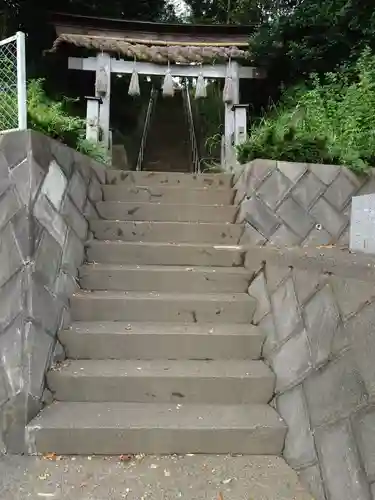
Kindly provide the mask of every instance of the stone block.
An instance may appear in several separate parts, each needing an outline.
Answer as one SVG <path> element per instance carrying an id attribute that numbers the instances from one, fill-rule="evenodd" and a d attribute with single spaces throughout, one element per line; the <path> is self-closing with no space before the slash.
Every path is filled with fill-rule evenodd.
<path id="1" fill-rule="evenodd" d="M 332 240 L 332 237 L 324 228 L 317 225 L 317 227 L 314 227 L 311 232 L 307 235 L 306 239 L 302 242 L 301 247 L 316 247 L 324 245 L 328 245 Z"/>
<path id="2" fill-rule="evenodd" d="M 260 233 L 249 223 L 245 223 L 244 226 L 244 230 L 239 242 L 240 245 L 257 245 L 261 246 L 268 240 Z"/>
<path id="3" fill-rule="evenodd" d="M 36 282 L 35 280 L 32 280 L 29 285 L 28 296 L 28 305 L 27 309 L 29 318 L 32 318 L 34 322 L 42 326 L 42 328 L 52 336 L 56 335 L 60 322 L 63 304 L 44 287 Z"/>
<path id="4" fill-rule="evenodd" d="M 270 237 L 267 246 L 275 246 L 280 248 L 287 246 L 289 247 L 298 245 L 300 241 L 300 237 L 296 235 L 293 231 L 288 228 L 282 223 Z"/>
<path id="5" fill-rule="evenodd" d="M 248 174 L 246 174 L 246 181 L 247 189 L 246 194 L 251 194 L 264 180 L 276 167 L 277 163 L 275 160 L 267 160 L 257 159 L 252 162 L 249 166 Z"/>
<path id="6" fill-rule="evenodd" d="M 79 211 L 72 202 L 68 196 L 66 196 L 62 207 L 61 212 L 68 226 L 74 230 L 81 240 L 86 240 L 88 227 L 88 224 L 85 218 Z"/>
<path id="7" fill-rule="evenodd" d="M 28 360 L 30 381 L 29 391 L 32 396 L 36 398 L 41 398 L 45 384 L 44 382 L 46 370 L 49 368 L 49 364 L 52 354 L 54 339 L 41 328 L 29 322 L 26 326 L 27 330 L 26 339 L 27 339 L 25 348 L 26 354 Z"/>
<path id="8" fill-rule="evenodd" d="M 289 278 L 281 284 L 271 297 L 271 301 L 274 314 L 276 331 L 279 340 L 283 340 L 292 334 L 295 330 L 301 326 L 301 317 L 296 297 L 295 295 L 293 282 L 291 278 Z"/>
<path id="9" fill-rule="evenodd" d="M 350 243 L 350 228 L 349 224 L 345 230 L 344 230 L 340 236 L 337 241 L 337 244 L 338 246 L 348 248 Z"/>
<path id="10" fill-rule="evenodd" d="M 8 397 L 13 397 L 21 391 L 24 384 L 23 361 L 24 329 L 24 320 L 22 314 L 20 314 L 7 329 L 0 334 L 0 360 L 1 370 L 5 379 L 5 386 L 8 387 Z"/>
<path id="11" fill-rule="evenodd" d="M 372 500 L 375 500 L 375 483 L 374 483 L 370 485 L 370 489 L 372 497 Z"/>
<path id="12" fill-rule="evenodd" d="M 277 211 L 277 215 L 297 234 L 302 238 L 305 238 L 308 233 L 314 225 L 314 221 L 310 215 L 302 208 L 290 197 L 283 202 L 280 206 Z"/>
<path id="13" fill-rule="evenodd" d="M 342 421 L 334 425 L 319 429 L 316 433 L 315 437 L 319 455 L 323 478 L 329 500 L 371 500 L 370 490 L 360 463 L 355 444 L 348 421 Z"/>
<path id="14" fill-rule="evenodd" d="M 356 438 L 358 447 L 367 476 L 370 482 L 375 481 L 375 407 L 371 407 L 370 409 L 359 413 L 353 420 L 353 424 L 354 434 Z"/>
<path id="15" fill-rule="evenodd" d="M 280 392 L 301 382 L 309 371 L 310 371 L 312 366 L 309 346 L 305 330 L 303 330 L 291 338 L 281 347 L 279 351 L 272 355 L 271 360 L 272 368 L 276 375 L 276 391 Z"/>
<path id="16" fill-rule="evenodd" d="M 73 174 L 71 179 L 69 183 L 68 192 L 70 197 L 78 209 L 82 212 L 86 201 L 87 195 L 87 188 L 84 180 L 79 172 L 75 171 Z"/>
<path id="17" fill-rule="evenodd" d="M 274 213 L 261 201 L 254 196 L 242 202 L 240 208 L 238 222 L 248 221 L 249 223 L 263 235 L 267 237 L 271 236 L 279 224 L 280 222 Z"/>
<path id="18" fill-rule="evenodd" d="M 309 410 L 311 423 L 313 427 L 348 416 L 367 400 L 366 390 L 362 380 L 355 366 L 351 351 L 346 351 L 340 358 L 329 363 L 326 367 L 311 375 L 304 383 L 305 392 Z"/>
<path id="19" fill-rule="evenodd" d="M 334 208 L 322 197 L 314 204 L 310 211 L 310 213 L 314 218 L 317 224 L 321 225 L 336 239 L 341 233 L 343 229 L 348 223 L 348 219 L 341 214 Z"/>
<path id="20" fill-rule="evenodd" d="M 9 223 L 11 225 L 13 233 L 17 242 L 17 245 L 23 260 L 26 263 L 33 254 L 35 246 L 38 244 L 41 234 L 42 227 L 38 224 L 33 224 L 34 218 L 30 216 L 27 207 L 17 212 L 13 217 Z"/>
<path id="21" fill-rule="evenodd" d="M 51 362 L 54 364 L 63 362 L 66 358 L 66 354 L 64 348 L 58 339 L 56 342 L 53 351 Z"/>
<path id="22" fill-rule="evenodd" d="M 10 184 L 9 177 L 8 163 L 3 153 L 0 148 L 0 196 L 4 190 L 7 189 Z"/>
<path id="23" fill-rule="evenodd" d="M 295 268 L 293 270 L 293 279 L 295 287 L 295 291 L 299 304 L 302 305 L 317 291 L 321 283 L 325 278 L 318 273 L 310 270 Z"/>
<path id="24" fill-rule="evenodd" d="M 320 470 L 319 465 L 314 465 L 299 471 L 298 475 L 302 485 L 308 489 L 312 495 L 314 500 L 327 500 L 324 491 L 323 483 Z"/>
<path id="25" fill-rule="evenodd" d="M 75 279 L 71 275 L 61 271 L 56 281 L 54 292 L 62 301 L 67 302 L 73 294 L 77 289 L 78 285 Z"/>
<path id="26" fill-rule="evenodd" d="M 74 168 L 78 170 L 82 176 L 87 187 L 88 186 L 94 170 L 96 165 L 100 165 L 99 164 L 87 156 L 80 153 L 76 151 L 73 151 Z"/>
<path id="27" fill-rule="evenodd" d="M 60 142 L 55 140 L 50 139 L 49 142 L 51 153 L 54 161 L 64 173 L 67 178 L 70 179 L 74 164 L 74 151 Z"/>
<path id="28" fill-rule="evenodd" d="M 4 329 L 24 310 L 26 303 L 26 292 L 28 284 L 27 277 L 27 270 L 22 269 L 3 285 L 0 290 L 0 331 Z"/>
<path id="29" fill-rule="evenodd" d="M 289 267 L 278 266 L 278 265 L 267 264 L 265 270 L 266 282 L 267 288 L 270 293 L 274 292 L 285 278 L 291 273 L 291 268 Z"/>
<path id="30" fill-rule="evenodd" d="M 48 171 L 50 163 L 53 159 L 51 152 L 51 145 L 54 141 L 46 136 L 39 132 L 34 131 L 30 131 L 30 142 L 31 154 L 34 159 L 41 167 L 45 173 Z"/>
<path id="31" fill-rule="evenodd" d="M 57 272 L 61 261 L 62 249 L 55 239 L 45 230 L 44 230 L 37 249 L 35 257 L 34 272 L 34 277 L 40 285 L 45 285 L 51 289 L 52 289 L 57 277 Z"/>
<path id="32" fill-rule="evenodd" d="M 306 327 L 310 345 L 313 363 L 315 367 L 325 363 L 329 358 L 331 351 L 331 346 L 334 335 L 339 326 L 339 313 L 334 298 L 331 287 L 327 284 L 312 297 L 305 306 L 304 311 Z"/>
<path id="33" fill-rule="evenodd" d="M 241 172 L 235 181 L 234 185 L 235 193 L 234 204 L 239 205 L 248 193 L 249 195 L 248 188 L 248 180 L 251 174 L 251 162 L 241 165 Z"/>
<path id="34" fill-rule="evenodd" d="M 89 187 L 88 192 L 88 196 L 90 200 L 94 202 L 101 201 L 103 196 L 102 191 L 102 187 L 101 183 L 97 180 L 96 176 L 92 176 Z"/>
<path id="35" fill-rule="evenodd" d="M 302 386 L 300 385 L 293 389 L 284 393 L 277 398 L 276 405 L 277 411 L 284 420 L 288 427 L 283 454 L 288 464 L 295 468 L 300 468 L 314 463 L 317 459 L 312 432 L 311 432 L 307 407 L 304 396 Z"/>
<path id="36" fill-rule="evenodd" d="M 29 144 L 29 133 L 26 131 L 15 131 L 15 132 L 4 134 L 0 136 L 0 150 L 5 157 L 7 162 L 10 169 L 14 167 L 23 161 L 27 156 L 30 149 Z"/>
<path id="37" fill-rule="evenodd" d="M 33 213 L 35 217 L 42 226 L 53 236 L 60 246 L 63 246 L 65 239 L 67 231 L 67 226 L 63 218 L 53 207 L 49 201 L 44 195 L 40 193 L 34 206 Z"/>
<path id="38" fill-rule="evenodd" d="M 93 218 L 100 218 L 98 212 L 92 202 L 87 198 L 83 208 L 83 212 L 84 216 L 88 219 Z"/>
<path id="39" fill-rule="evenodd" d="M 329 203 L 339 210 L 342 210 L 347 203 L 353 195 L 357 189 L 341 169 L 339 174 L 328 188 L 324 195 L 324 196 Z"/>
<path id="40" fill-rule="evenodd" d="M 303 176 L 307 169 L 307 163 L 300 163 L 288 162 L 278 161 L 277 166 L 278 170 L 294 184 Z"/>
<path id="41" fill-rule="evenodd" d="M 74 277 L 77 276 L 78 271 L 78 267 L 82 264 L 84 257 L 84 245 L 76 234 L 72 229 L 69 229 L 64 245 L 61 269 L 66 271 Z"/>
<path id="42" fill-rule="evenodd" d="M 292 185 L 291 181 L 286 177 L 278 170 L 274 170 L 271 174 L 263 183 L 257 190 L 257 194 L 273 211 L 280 204 L 285 197 Z"/>
<path id="43" fill-rule="evenodd" d="M 359 311 L 357 315 L 352 318 L 346 329 L 346 334 L 349 340 L 354 356 L 357 367 L 365 383 L 366 388 L 371 398 L 375 399 L 375 365 L 374 361 L 375 357 L 375 305 L 373 302 Z"/>
<path id="44" fill-rule="evenodd" d="M 269 313 L 259 322 L 258 326 L 261 330 L 264 335 L 264 341 L 262 351 L 262 357 L 266 358 L 266 359 L 270 357 L 271 353 L 278 347 L 279 343 L 276 334 L 273 317 L 272 313 Z"/>
<path id="45" fill-rule="evenodd" d="M 311 173 L 309 173 L 302 178 L 301 178 L 294 188 L 292 192 L 293 197 L 303 208 L 308 209 L 317 198 L 325 191 L 326 187 L 318 178 Z"/>
<path id="46" fill-rule="evenodd" d="M 15 185 L 20 198 L 25 206 L 29 207 L 30 203 L 33 201 L 41 183 L 42 183 L 45 174 L 43 170 L 31 156 L 28 157 L 13 169 L 10 171 L 10 179 Z"/>
<path id="47" fill-rule="evenodd" d="M 326 185 L 330 185 L 333 181 L 338 175 L 340 171 L 340 167 L 335 165 L 313 164 L 309 164 L 309 169 L 320 181 Z"/>
<path id="48" fill-rule="evenodd" d="M 4 369 L 2 365 L 2 363 L 0 363 L 0 418 L 1 416 L 2 408 L 4 404 L 8 401 L 8 392 L 9 388 L 6 375 Z M 1 426 L 0 424 L 0 444 L 1 442 Z M 0 420 L 1 422 L 1 417 Z"/>
<path id="49" fill-rule="evenodd" d="M 23 266 L 23 258 L 19 250 L 11 224 L 9 222 L 0 233 L 0 287 Z"/>
<path id="50" fill-rule="evenodd" d="M 345 319 L 354 314 L 366 304 L 367 302 L 372 300 L 375 296 L 375 290 L 372 282 L 367 282 L 346 278 L 344 279 L 337 276 L 332 276 L 330 282 L 343 319 Z"/>
<path id="51" fill-rule="evenodd" d="M 38 398 L 34 398 L 25 391 L 23 391 L 14 398 L 8 401 L 2 409 L 2 422 L 0 422 L 0 436 L 1 434 L 1 423 L 4 442 L 8 453 L 23 454 L 27 452 L 25 445 L 25 425 L 41 410 L 41 403 Z"/>
<path id="52" fill-rule="evenodd" d="M 0 201 L 0 229 L 20 210 L 22 206 L 21 202 L 14 189 L 15 188 L 10 188 L 1 196 Z"/>
<path id="53" fill-rule="evenodd" d="M 59 212 L 62 204 L 65 191 L 67 187 L 67 179 L 57 163 L 55 161 L 51 161 L 48 172 L 45 177 L 43 183 L 41 187 L 41 191 L 48 199 L 57 212 Z"/>
<path id="54" fill-rule="evenodd" d="M 267 292 L 265 279 L 263 270 L 261 273 L 259 273 L 251 283 L 248 289 L 248 294 L 253 297 L 257 300 L 257 306 L 254 315 L 253 320 L 254 324 L 258 324 L 263 317 L 270 312 L 271 308 L 270 300 Z"/>

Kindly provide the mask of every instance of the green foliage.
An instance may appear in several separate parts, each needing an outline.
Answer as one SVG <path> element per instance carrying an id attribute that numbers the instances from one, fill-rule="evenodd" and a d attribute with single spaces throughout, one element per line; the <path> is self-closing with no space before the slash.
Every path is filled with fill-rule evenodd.
<path id="1" fill-rule="evenodd" d="M 59 101 L 55 101 L 49 98 L 46 94 L 43 87 L 43 79 L 35 79 L 28 82 L 28 121 L 31 128 L 62 142 L 75 149 L 103 163 L 107 163 L 108 159 L 107 153 L 104 147 L 91 142 L 85 139 L 85 120 L 79 117 L 73 116 L 68 112 L 67 107 L 71 100 L 65 99 Z"/>
<path id="2" fill-rule="evenodd" d="M 333 71 L 344 62 L 357 58 L 366 46 L 375 47 L 375 13 L 372 0 L 295 0 L 282 0 L 276 3 L 250 40 L 250 50 L 253 56 L 255 63 L 267 68 L 268 72 L 275 81 L 294 82 L 298 80 L 301 75 L 307 75 L 313 72 L 322 73 Z"/>
<path id="3" fill-rule="evenodd" d="M 248 141 L 239 148 L 239 160 L 245 162 L 259 157 L 291 161 L 327 163 L 346 165 L 358 173 L 362 173 L 375 164 L 375 130 L 373 116 L 375 105 L 375 57 L 367 49 L 352 67 L 343 72 L 329 73 L 320 78 L 316 74 L 312 76 L 306 85 L 299 85 L 285 92 L 279 105 L 273 107 L 252 129 Z"/>
<path id="4" fill-rule="evenodd" d="M 220 152 L 221 136 L 224 131 L 224 107 L 222 99 L 222 93 L 219 81 L 215 81 L 207 84 L 207 97 L 203 99 L 199 99 L 195 100 L 193 96 L 195 90 L 192 90 L 192 100 L 194 108 L 195 120 L 200 152 L 200 156 L 206 160 L 215 160 L 220 159 Z"/>

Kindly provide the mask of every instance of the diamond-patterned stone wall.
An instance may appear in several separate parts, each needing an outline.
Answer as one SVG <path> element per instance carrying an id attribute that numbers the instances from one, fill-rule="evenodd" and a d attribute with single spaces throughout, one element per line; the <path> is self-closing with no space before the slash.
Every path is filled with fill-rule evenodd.
<path id="1" fill-rule="evenodd" d="M 263 356 L 276 375 L 276 393 L 273 403 L 289 427 L 283 454 L 288 463 L 297 470 L 302 480 L 310 489 L 315 500 L 374 500 L 375 480 L 375 315 L 374 261 L 372 256 L 351 254 L 343 249 L 284 249 L 255 247 L 247 252 L 246 265 L 255 273 L 249 288 L 249 294 L 257 299 L 258 306 L 253 320 L 265 333 Z"/>
<path id="2" fill-rule="evenodd" d="M 101 185 L 105 178 L 105 170 L 102 165 L 38 133 L 27 131 L 0 135 L 0 451 L 23 452 L 25 448 L 24 437 L 24 426 L 42 406 L 45 372 L 55 352 L 60 352 L 61 348 L 56 338 L 58 330 L 69 320 L 68 300 L 76 288 L 77 269 L 83 260 L 84 246 L 88 231 L 86 216 L 95 214 L 94 203 L 102 198 Z"/>
<path id="3" fill-rule="evenodd" d="M 338 166 L 281 162 L 270 160 L 256 160 L 243 166 L 242 174 L 238 178 L 235 186 L 237 190 L 236 202 L 240 204 L 237 222 L 244 222 L 246 227 L 241 242 L 243 244 L 272 246 L 317 246 L 330 244 L 349 245 L 349 222 L 351 198 L 355 195 L 365 194 L 375 192 L 375 180 L 373 175 L 358 177 L 345 167 Z"/>

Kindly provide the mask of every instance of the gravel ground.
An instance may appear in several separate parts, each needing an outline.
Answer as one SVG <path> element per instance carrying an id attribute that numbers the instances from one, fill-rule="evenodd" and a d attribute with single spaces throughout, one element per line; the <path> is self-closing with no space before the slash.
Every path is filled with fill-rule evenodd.
<path id="1" fill-rule="evenodd" d="M 94 457 L 59 457 L 52 454 L 42 458 L 36 457 L 6 456 L 0 457 L 0 500 L 48 499 L 65 500 L 175 500 L 179 499 L 188 500 L 313 500 L 299 484 L 296 474 L 281 458 L 262 456 L 209 456 L 199 455 L 155 457 L 150 456 Z"/>

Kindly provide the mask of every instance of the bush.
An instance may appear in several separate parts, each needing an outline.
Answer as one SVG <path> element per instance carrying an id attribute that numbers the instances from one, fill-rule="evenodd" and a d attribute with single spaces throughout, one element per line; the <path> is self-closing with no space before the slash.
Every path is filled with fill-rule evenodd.
<path id="1" fill-rule="evenodd" d="M 373 115 L 375 108 L 375 58 L 369 51 L 365 51 L 353 67 L 334 73 L 326 74 L 322 79 L 313 74 L 307 84 L 297 86 L 285 92 L 279 104 L 268 111 L 258 123 L 252 128 L 248 141 L 239 148 L 239 161 L 246 162 L 259 157 L 299 162 L 341 164 L 347 166 L 357 173 L 363 173 L 375 164 L 375 131 Z"/>
<path id="2" fill-rule="evenodd" d="M 38 131 L 63 143 L 95 159 L 104 163 L 108 161 L 107 153 L 104 147 L 93 143 L 85 139 L 85 132 L 86 124 L 84 119 L 70 115 L 67 109 L 68 100 L 55 101 L 48 97 L 45 92 L 43 87 L 44 79 L 33 79 L 28 82 L 27 95 L 28 126 L 32 129 Z M 0 93 L 0 110 L 7 111 L 0 114 L 0 130 L 6 130 L 9 126 L 12 115 L 16 118 L 17 102 L 17 93 L 6 88 L 5 92 Z M 12 125 L 16 127 L 16 122 Z"/>

